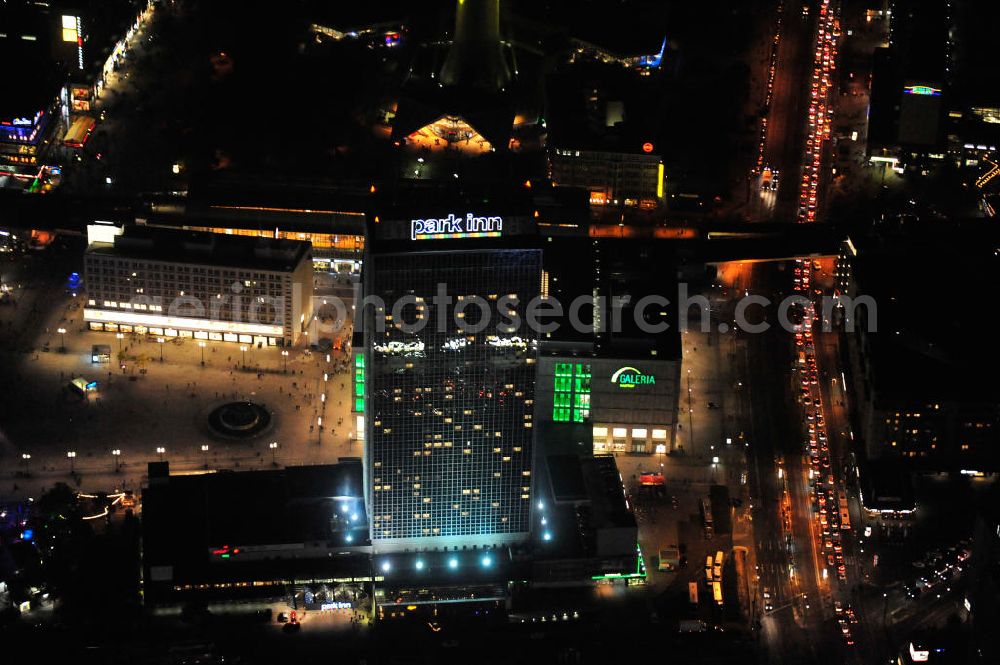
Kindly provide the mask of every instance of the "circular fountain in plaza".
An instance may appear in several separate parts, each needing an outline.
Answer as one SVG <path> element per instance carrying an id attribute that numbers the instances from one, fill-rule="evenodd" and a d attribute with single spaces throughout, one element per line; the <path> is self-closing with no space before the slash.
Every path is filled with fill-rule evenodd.
<path id="1" fill-rule="evenodd" d="M 235 439 L 247 439 L 252 438 L 268 430 L 272 421 L 272 416 L 263 406 L 247 401 L 237 401 L 223 404 L 213 409 L 208 416 L 208 424 L 213 433 L 224 438 Z"/>

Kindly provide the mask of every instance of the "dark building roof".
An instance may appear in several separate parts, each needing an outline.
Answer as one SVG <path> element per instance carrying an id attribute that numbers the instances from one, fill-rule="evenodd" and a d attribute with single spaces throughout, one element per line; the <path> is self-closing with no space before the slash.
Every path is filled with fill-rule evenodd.
<path id="1" fill-rule="evenodd" d="M 621 57 L 651 55 L 659 52 L 668 27 L 669 3 L 653 0 L 618 0 L 611 2 L 604 0 L 543 0 L 539 1 L 513 0 L 510 9 L 513 13 L 563 32 L 569 37 L 597 46 Z"/>
<path id="2" fill-rule="evenodd" d="M 889 48 L 876 48 L 874 54 L 870 109 L 869 116 L 868 139 L 869 149 L 876 149 L 895 145 L 898 137 L 898 117 L 903 78 L 896 58 Z"/>
<path id="3" fill-rule="evenodd" d="M 333 27 L 340 30 L 347 30 L 359 27 L 398 21 L 414 9 L 414 5 L 406 0 L 381 0 L 376 3 L 331 3 L 326 0 L 309 0 L 305 3 L 307 15 L 313 22 Z M 421 7 L 421 11 L 426 11 L 426 7 Z"/>
<path id="4" fill-rule="evenodd" d="M 915 509 L 916 503 L 911 479 L 908 473 L 896 462 L 892 460 L 863 461 L 859 467 L 860 490 L 863 506 L 870 510 L 901 511 L 911 511 Z"/>
<path id="5" fill-rule="evenodd" d="M 874 376 L 876 397 L 891 403 L 895 400 L 958 401 L 989 403 L 1000 400 L 1000 392 L 993 378 L 1000 369 L 1000 361 L 988 349 L 989 330 L 983 324 L 982 281 L 1000 270 L 1000 234 L 986 225 L 949 223 L 936 225 L 925 224 L 923 229 L 913 229 L 906 234 L 891 234 L 868 241 L 857 240 L 858 254 L 851 265 L 858 294 L 872 297 L 877 305 L 877 331 L 865 333 L 871 351 L 868 360 Z"/>
<path id="6" fill-rule="evenodd" d="M 905 77 L 918 83 L 945 82 L 949 53 L 949 30 L 951 23 L 949 15 L 949 3 L 945 0 L 925 0 L 921 2 L 911 2 L 907 0 L 895 0 L 891 5 L 891 47 L 899 53 L 904 63 L 903 68 Z"/>
<path id="7" fill-rule="evenodd" d="M 268 231 L 278 228 L 283 231 L 351 235 L 365 235 L 365 213 L 371 204 L 370 184 L 336 185 L 326 182 L 275 182 L 273 177 L 268 179 L 249 177 L 222 179 L 195 178 L 186 196 L 154 195 L 146 198 L 140 215 L 151 225 L 163 225 L 171 227 L 216 227 Z"/>
<path id="8" fill-rule="evenodd" d="M 561 356 L 577 346 L 582 354 L 588 346 L 593 356 L 613 358 L 633 358 L 671 360 L 680 358 L 680 336 L 677 307 L 677 269 L 672 247 L 667 244 L 614 239 L 610 240 L 570 237 L 555 237 L 545 244 L 544 269 L 549 273 L 549 294 L 561 303 L 565 314 L 557 331 L 542 339 L 542 352 Z M 590 298 L 596 290 L 609 308 L 616 297 L 622 299 L 620 326 L 611 325 L 611 320 L 605 320 L 606 331 L 599 334 L 578 330 L 568 318 L 570 305 L 576 298 Z M 663 307 L 651 302 L 643 303 L 644 322 L 652 326 L 665 323 L 668 327 L 660 332 L 648 332 L 640 328 L 636 320 L 636 305 L 649 295 L 666 298 L 670 304 Z M 579 315 L 583 322 L 590 321 L 590 308 L 584 308 Z"/>
<path id="9" fill-rule="evenodd" d="M 654 77 L 640 77 L 633 72 L 617 66 L 587 63 L 577 63 L 546 78 L 546 116 L 549 128 L 549 145 L 559 148 L 616 152 L 645 155 L 641 147 L 647 142 L 659 143 L 658 136 L 663 110 L 658 102 L 663 83 Z M 620 105 L 622 119 L 609 126 L 609 105 Z"/>
<path id="10" fill-rule="evenodd" d="M 289 547 L 287 557 L 275 548 L 269 551 L 265 562 L 234 554 L 222 561 L 212 555 L 211 550 L 246 548 L 316 543 L 345 550 L 368 544 L 368 523 L 363 496 L 362 464 L 354 461 L 331 465 L 290 467 L 284 469 L 233 473 L 225 472 L 198 475 L 169 476 L 166 463 L 152 464 L 150 470 L 150 484 L 143 492 L 144 563 L 146 567 L 173 566 L 173 582 L 178 584 L 237 579 L 248 574 L 282 575 L 317 570 L 315 562 L 295 559 L 296 550 Z M 320 560 L 328 575 L 336 569 L 336 564 L 323 555 Z"/>
<path id="11" fill-rule="evenodd" d="M 564 502 L 583 501 L 587 499 L 587 489 L 583 476 L 579 456 L 573 455 L 550 455 L 547 459 L 548 468 L 553 497 L 558 502 Z"/>
<path id="12" fill-rule="evenodd" d="M 585 458 L 584 469 L 591 478 L 593 493 L 592 499 L 595 509 L 595 522 L 597 526 L 636 527 L 636 520 L 628 505 L 620 473 L 613 455 L 595 455 L 591 458 Z"/>
<path id="13" fill-rule="evenodd" d="M 967 580 L 971 604 L 972 648 L 976 650 L 982 662 L 997 662 L 1000 658 L 1000 638 L 995 627 L 1000 624 L 1000 509 L 1000 490 L 995 486 L 981 504 L 974 527 L 971 559 Z M 973 662 L 971 658 L 965 662 Z"/>
<path id="14" fill-rule="evenodd" d="M 310 257 L 311 246 L 309 242 L 240 236 L 135 226 L 128 226 L 122 235 L 116 237 L 113 246 L 96 244 L 87 249 L 89 254 L 177 263 L 192 263 L 285 272 L 294 271 L 299 264 Z"/>
<path id="15" fill-rule="evenodd" d="M 58 96 L 63 79 L 62 72 L 51 59 L 51 32 L 50 17 L 33 6 L 6 3 L 0 10 L 0 23 L 6 36 L 0 39 L 0 61 L 8 64 L 4 76 L 4 91 L 0 105 L 0 120 L 8 121 L 16 117 L 33 117 L 39 110 L 46 109 Z M 25 39 L 21 36 L 35 37 L 34 41 Z"/>
<path id="16" fill-rule="evenodd" d="M 994 59 L 997 27 L 1000 23 L 1000 4 L 989 0 L 966 0 L 952 4 L 956 26 L 955 51 L 956 86 L 959 99 L 968 106 L 1000 107 L 1000 87 L 997 83 L 997 71 Z"/>
<path id="17" fill-rule="evenodd" d="M 593 556 L 596 545 L 594 538 L 597 530 L 605 529 L 636 528 L 636 520 L 628 506 L 618 468 L 612 455 L 553 454 L 539 457 L 545 461 L 538 472 L 548 477 L 549 491 L 542 494 L 550 497 L 553 503 L 546 505 L 545 514 L 550 515 L 548 527 L 553 533 L 553 554 L 566 557 Z"/>
<path id="18" fill-rule="evenodd" d="M 408 181 L 381 188 L 373 198 L 369 214 L 368 245 L 379 253 L 402 251 L 445 251 L 478 249 L 531 248 L 540 246 L 541 240 L 538 234 L 538 223 L 558 224 L 578 222 L 587 215 L 586 193 L 572 188 L 566 189 L 536 184 L 528 187 L 521 183 L 502 181 L 472 183 L 445 181 Z M 498 216 L 502 218 L 502 236 L 482 239 L 470 238 L 412 242 L 411 237 L 411 220 L 447 218 L 451 214 L 463 218 L 470 213 L 476 216 Z"/>

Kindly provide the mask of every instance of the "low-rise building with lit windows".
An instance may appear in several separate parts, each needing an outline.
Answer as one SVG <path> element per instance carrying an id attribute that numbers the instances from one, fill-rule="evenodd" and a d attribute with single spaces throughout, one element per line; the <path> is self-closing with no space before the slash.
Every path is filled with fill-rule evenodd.
<path id="1" fill-rule="evenodd" d="M 305 242 L 133 227 L 117 230 L 112 227 L 100 227 L 84 256 L 86 299 L 84 318 L 91 330 L 131 333 L 272 346 L 297 344 L 312 318 L 312 265 L 310 244 Z"/>
<path id="2" fill-rule="evenodd" d="M 897 232 L 887 229 L 876 237 L 855 239 L 841 256 L 840 272 L 845 282 L 843 307 L 834 310 L 834 321 L 846 328 L 847 354 L 845 377 L 861 428 L 855 431 L 868 458 L 896 460 L 915 470 L 936 471 L 979 471 L 1000 469 L 1000 456 L 995 440 L 1000 429 L 1000 395 L 994 381 L 998 365 L 993 354 L 982 349 L 981 299 L 976 292 L 953 288 L 953 284 L 977 284 L 995 265 L 995 233 L 988 223 L 951 221 Z M 901 283 L 898 276 L 911 265 L 934 265 L 936 273 L 949 275 L 949 282 L 934 278 L 917 279 L 918 285 Z M 946 303 L 950 315 L 938 321 L 927 315 L 928 304 Z"/>
<path id="3" fill-rule="evenodd" d="M 586 189 L 590 194 L 590 204 L 596 206 L 618 206 L 652 208 L 658 206 L 664 195 L 664 164 L 658 155 L 641 152 L 615 152 L 556 148 L 549 153 L 549 170 L 552 181 L 558 186 L 568 186 Z M 653 144 L 645 144 L 652 153 Z"/>
<path id="4" fill-rule="evenodd" d="M 296 240 L 311 243 L 314 268 L 340 273 L 359 273 L 365 242 L 366 212 L 378 191 L 371 185 L 333 184 L 324 182 L 282 183 L 248 177 L 227 179 L 216 176 L 212 178 L 195 178 L 185 196 L 156 194 L 145 201 L 145 210 L 137 220 L 139 224 L 170 229 L 283 240 Z"/>

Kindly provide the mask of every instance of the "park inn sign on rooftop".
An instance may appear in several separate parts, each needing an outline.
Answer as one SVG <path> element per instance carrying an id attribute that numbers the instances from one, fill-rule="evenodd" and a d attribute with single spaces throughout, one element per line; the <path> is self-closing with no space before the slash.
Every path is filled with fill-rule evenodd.
<path id="1" fill-rule="evenodd" d="M 470 212 L 463 217 L 450 214 L 445 218 L 411 219 L 411 240 L 461 238 L 500 237 L 503 227 L 503 218 L 499 216 L 476 216 Z"/>

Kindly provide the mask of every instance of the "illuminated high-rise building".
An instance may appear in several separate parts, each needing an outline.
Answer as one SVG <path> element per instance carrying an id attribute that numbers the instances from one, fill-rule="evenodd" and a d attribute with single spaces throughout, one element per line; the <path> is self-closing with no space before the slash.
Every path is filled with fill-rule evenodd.
<path id="1" fill-rule="evenodd" d="M 381 221 L 380 231 L 402 230 L 398 239 L 374 237 L 364 265 L 365 294 L 386 304 L 366 308 L 364 322 L 367 352 L 365 379 L 366 455 L 373 543 L 377 551 L 504 545 L 523 540 L 528 536 L 532 485 L 532 452 L 537 335 L 524 324 L 514 331 L 505 328 L 498 312 L 517 311 L 523 321 L 527 304 L 540 293 L 542 250 L 533 248 L 534 238 L 504 238 L 518 222 L 510 217 L 465 215 L 448 215 L 448 233 L 441 233 L 440 220 Z M 441 288 L 452 298 L 449 305 L 441 298 Z M 489 309 L 489 321 L 481 317 Z"/>

